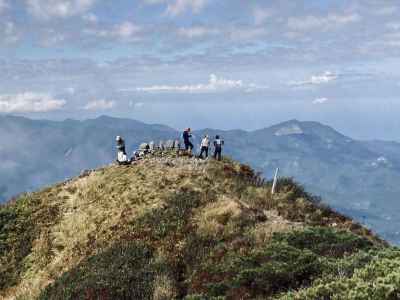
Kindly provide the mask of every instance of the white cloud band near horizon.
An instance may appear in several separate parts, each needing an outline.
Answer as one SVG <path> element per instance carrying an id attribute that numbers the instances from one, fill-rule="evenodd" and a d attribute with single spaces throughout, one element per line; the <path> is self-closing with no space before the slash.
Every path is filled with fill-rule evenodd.
<path id="1" fill-rule="evenodd" d="M 110 101 L 103 99 L 99 100 L 97 100 L 89 102 L 83 107 L 84 110 L 93 111 L 102 110 L 106 110 L 114 108 L 116 104 L 115 101 Z"/>
<path id="2" fill-rule="evenodd" d="M 323 104 L 329 101 L 329 99 L 325 97 L 319 97 L 321 98 L 316 98 L 312 103 L 317 105 L 318 104 Z"/>
<path id="3" fill-rule="evenodd" d="M 211 74 L 208 83 L 203 83 L 188 85 L 156 85 L 145 87 L 137 87 L 135 91 L 141 92 L 156 93 L 160 92 L 193 93 L 201 93 L 220 92 L 232 90 L 241 90 L 247 92 L 251 92 L 255 90 L 269 88 L 266 86 L 260 86 L 256 84 L 252 83 L 246 83 L 242 80 L 238 80 L 226 79 L 218 76 L 214 74 Z"/>
<path id="4" fill-rule="evenodd" d="M 26 92 L 25 93 L 0 95 L 0 113 L 27 113 L 48 112 L 61 109 L 66 103 L 66 101 L 62 99 L 55 98 L 49 94 L 42 93 Z"/>
<path id="5" fill-rule="evenodd" d="M 316 85 L 325 84 L 334 81 L 338 79 L 339 75 L 330 71 L 327 71 L 322 74 L 316 75 L 312 75 L 308 80 L 300 81 L 293 81 L 289 82 L 290 87 L 291 86 L 297 86 Z"/>

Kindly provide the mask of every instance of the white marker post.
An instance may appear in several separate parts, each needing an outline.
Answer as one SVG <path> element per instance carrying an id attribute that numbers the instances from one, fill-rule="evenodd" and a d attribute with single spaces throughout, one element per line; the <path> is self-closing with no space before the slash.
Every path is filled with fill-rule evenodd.
<path id="1" fill-rule="evenodd" d="M 275 174 L 273 183 L 271 193 L 273 196 L 275 193 L 275 192 L 277 181 L 279 168 L 277 168 Z"/>

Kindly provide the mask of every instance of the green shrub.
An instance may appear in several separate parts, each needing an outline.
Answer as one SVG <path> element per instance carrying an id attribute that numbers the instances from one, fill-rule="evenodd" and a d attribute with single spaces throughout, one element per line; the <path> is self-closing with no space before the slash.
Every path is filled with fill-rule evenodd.
<path id="1" fill-rule="evenodd" d="M 184 300 L 224 300 L 227 298 L 225 297 L 207 297 L 201 294 L 193 294 L 185 297 Z"/>
<path id="2" fill-rule="evenodd" d="M 116 245 L 105 251 L 83 261 L 76 267 L 70 271 L 65 273 L 58 279 L 44 290 L 38 299 L 107 299 L 152 299 L 154 288 L 154 281 L 157 274 L 161 273 L 160 266 L 155 263 L 152 250 L 147 247 L 143 244 L 135 242 L 129 242 Z"/>
<path id="3" fill-rule="evenodd" d="M 261 250 L 254 250 L 247 254 L 233 253 L 225 253 L 222 259 L 218 262 L 211 259 L 202 266 L 203 270 L 197 274 L 202 278 L 208 278 L 199 289 L 206 293 L 210 297 L 226 296 L 229 298 L 234 295 L 242 294 L 247 296 L 244 298 L 253 298 L 257 296 L 262 296 L 267 297 L 284 290 L 295 288 L 308 284 L 321 274 L 322 270 L 322 264 L 317 255 L 307 250 L 300 250 L 284 243 L 274 243 Z"/>
<path id="4" fill-rule="evenodd" d="M 248 258 L 238 258 L 233 262 L 238 274 L 233 277 L 233 285 L 237 287 L 245 286 L 257 292 L 256 294 L 270 295 L 282 290 L 295 288 L 309 283 L 321 273 L 322 266 L 316 255 L 309 251 L 301 251 L 287 244 L 274 243 L 264 250 L 259 251 L 252 253 Z"/>
<path id="5" fill-rule="evenodd" d="M 289 193 L 288 196 L 287 200 L 292 201 L 294 201 L 299 198 L 305 198 L 310 199 L 314 198 L 310 194 L 305 191 L 304 187 L 296 182 L 293 178 L 289 177 L 282 177 L 284 178 L 279 178 L 277 182 L 277 188 L 281 190 L 278 191 Z"/>
<path id="6" fill-rule="evenodd" d="M 200 206 L 200 194 L 192 191 L 183 191 L 169 198 L 163 207 L 158 208 L 151 210 L 139 219 L 132 222 L 133 230 L 134 232 L 148 235 L 149 238 L 158 240 L 164 238 L 169 234 L 179 232 L 185 229 L 193 208 Z"/>
<path id="7" fill-rule="evenodd" d="M 351 277 L 356 269 L 359 269 L 371 262 L 374 257 L 380 251 L 373 249 L 375 250 L 363 251 L 359 251 L 351 255 L 338 259 L 327 258 L 323 272 L 321 277 L 325 283 L 326 282 L 333 280 L 337 278 L 347 277 Z"/>
<path id="8" fill-rule="evenodd" d="M 338 277 L 334 280 L 330 280 L 329 282 L 317 281 L 310 288 L 296 292 L 289 292 L 278 299 L 285 300 L 294 299 L 298 300 L 315 299 L 334 299 L 362 300 L 366 299 L 373 300 L 396 300 L 400 298 L 400 249 L 387 249 L 379 251 L 373 260 L 365 266 L 355 270 L 351 277 Z"/>
<path id="9" fill-rule="evenodd" d="M 0 290 L 1 290 L 14 285 L 18 282 L 20 275 L 24 270 L 23 259 L 31 253 L 32 243 L 35 237 L 35 223 L 31 216 L 33 211 L 30 202 L 30 198 L 26 197 L 22 197 L 16 201 L 13 205 L 4 206 L 0 207 Z"/>
<path id="10" fill-rule="evenodd" d="M 341 257 L 347 254 L 351 254 L 360 250 L 367 250 L 373 247 L 372 242 L 366 239 L 347 231 L 338 231 L 334 229 L 326 227 L 310 227 L 300 231 L 294 231 L 286 233 L 276 233 L 273 238 L 276 241 L 285 242 L 294 247 L 301 249 L 307 249 L 319 255 L 334 257 Z"/>

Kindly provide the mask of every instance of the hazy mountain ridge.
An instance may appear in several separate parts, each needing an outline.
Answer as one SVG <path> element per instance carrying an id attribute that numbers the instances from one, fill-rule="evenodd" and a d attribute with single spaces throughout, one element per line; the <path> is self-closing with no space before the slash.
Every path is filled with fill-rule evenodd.
<path id="1" fill-rule="evenodd" d="M 325 200 L 340 211 L 349 212 L 359 220 L 366 223 L 392 241 L 400 242 L 397 232 L 400 225 L 396 220 L 400 210 L 397 200 L 400 193 L 400 144 L 395 142 L 369 141 L 357 141 L 343 135 L 328 126 L 315 122 L 301 122 L 294 119 L 271 127 L 249 132 L 241 130 L 222 131 L 213 129 L 194 131 L 194 139 L 197 149 L 201 136 L 207 132 L 210 136 L 221 134 L 226 142 L 225 153 L 249 164 L 270 178 L 278 166 L 282 176 L 292 176 L 317 195 L 322 195 Z M 57 182 L 78 174 L 84 169 L 91 169 L 108 163 L 115 158 L 114 137 L 119 134 L 126 138 L 129 154 L 143 141 L 175 139 L 180 137 L 181 133 L 169 127 L 161 125 L 149 125 L 129 119 L 120 119 L 104 116 L 95 119 L 83 121 L 69 120 L 58 122 L 42 120 L 30 120 L 25 118 L 8 116 L 0 118 L 0 155 L 3 162 L 0 166 L 0 196 L 4 199 L 21 192 L 33 190 L 39 187 Z"/>

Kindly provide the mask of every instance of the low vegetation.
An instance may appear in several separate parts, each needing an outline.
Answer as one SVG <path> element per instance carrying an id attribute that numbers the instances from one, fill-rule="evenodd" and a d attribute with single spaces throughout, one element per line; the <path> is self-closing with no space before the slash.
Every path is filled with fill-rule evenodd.
<path id="1" fill-rule="evenodd" d="M 132 166 L 121 167 L 112 166 L 94 171 L 73 180 L 19 198 L 0 208 L 0 298 L 13 299 L 252 299 L 398 299 L 400 288 L 400 251 L 389 246 L 365 228 L 330 209 L 290 179 L 281 179 L 278 185 L 278 194 L 270 196 L 271 183 L 262 181 L 251 168 L 227 159 L 221 162 L 195 160 L 170 153 L 147 158 Z"/>

